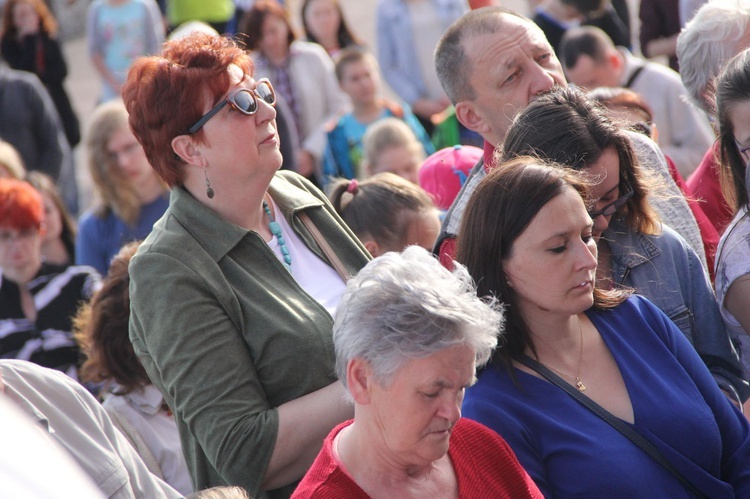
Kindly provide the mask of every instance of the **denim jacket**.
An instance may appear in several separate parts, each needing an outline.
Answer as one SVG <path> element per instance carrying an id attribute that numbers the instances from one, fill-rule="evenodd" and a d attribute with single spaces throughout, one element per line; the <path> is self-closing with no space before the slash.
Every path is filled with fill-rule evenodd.
<path id="1" fill-rule="evenodd" d="M 420 70 L 420 66 L 415 47 L 414 34 L 407 4 L 404 0 L 379 0 L 377 7 L 377 52 L 382 74 L 389 85 L 399 96 L 402 100 L 411 105 L 417 100 L 425 96 L 426 89 Z M 468 6 L 465 0 L 431 0 L 445 30 L 455 21 L 468 11 Z"/>
<path id="2" fill-rule="evenodd" d="M 661 235 L 647 235 L 629 230 L 622 219 L 613 218 L 603 236 L 610 244 L 612 264 L 612 277 L 615 284 L 630 287 L 650 300 L 672 320 L 693 345 L 722 389 L 737 393 L 744 402 L 750 395 L 750 387 L 747 374 L 741 366 L 739 359 L 726 330 L 708 277 L 697 255 L 681 236 L 667 226 L 663 226 Z"/>

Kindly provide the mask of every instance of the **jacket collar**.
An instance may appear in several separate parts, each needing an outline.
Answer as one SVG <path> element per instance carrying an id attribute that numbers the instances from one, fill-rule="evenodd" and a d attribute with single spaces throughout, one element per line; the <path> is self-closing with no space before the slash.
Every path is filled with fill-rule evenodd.
<path id="1" fill-rule="evenodd" d="M 648 262 L 661 254 L 661 250 L 644 234 L 627 229 L 622 219 L 613 217 L 607 230 L 603 233 L 603 237 L 607 240 L 610 248 L 612 261 L 627 268 L 633 268 L 644 263 Z"/>
<path id="2" fill-rule="evenodd" d="M 244 237 L 251 233 L 260 238 L 256 232 L 240 227 L 229 222 L 207 206 L 197 200 L 183 187 L 176 187 L 171 191 L 169 212 L 183 227 L 204 249 L 217 262 L 233 249 Z M 268 191 L 271 196 L 278 206 L 285 218 L 290 219 L 295 212 L 300 210 L 323 205 L 322 201 L 302 189 L 295 188 L 277 174 L 271 181 Z"/>

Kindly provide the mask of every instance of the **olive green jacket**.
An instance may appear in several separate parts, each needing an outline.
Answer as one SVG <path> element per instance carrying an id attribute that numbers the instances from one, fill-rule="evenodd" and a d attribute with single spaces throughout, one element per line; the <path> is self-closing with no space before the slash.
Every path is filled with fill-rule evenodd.
<path id="1" fill-rule="evenodd" d="M 130 339 L 148 374 L 174 412 L 186 458 L 196 490 L 219 485 L 238 485 L 246 488 L 253 498 L 289 496 L 295 484 L 269 493 L 259 489 L 275 445 L 278 427 L 277 406 L 323 387 L 336 380 L 331 315 L 298 285 L 260 235 L 227 222 L 180 187 L 172 190 L 169 207 L 130 263 Z M 309 248 L 328 261 L 296 214 L 304 209 L 353 276 L 371 258 L 362 244 L 338 216 L 324 195 L 303 178 L 291 172 L 278 172 L 268 188 L 284 217 Z"/>

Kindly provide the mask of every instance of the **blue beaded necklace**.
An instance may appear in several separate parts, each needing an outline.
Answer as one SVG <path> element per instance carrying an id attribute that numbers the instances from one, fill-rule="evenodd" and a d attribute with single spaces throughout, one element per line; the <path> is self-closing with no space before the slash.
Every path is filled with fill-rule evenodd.
<path id="1" fill-rule="evenodd" d="M 292 270 L 291 266 L 292 262 L 292 258 L 284 240 L 281 228 L 278 222 L 276 222 L 273 218 L 267 202 L 264 199 L 263 204 L 263 209 L 269 221 L 269 228 L 271 232 L 276 238 L 283 257 L 283 263 L 286 268 L 291 274 Z"/>

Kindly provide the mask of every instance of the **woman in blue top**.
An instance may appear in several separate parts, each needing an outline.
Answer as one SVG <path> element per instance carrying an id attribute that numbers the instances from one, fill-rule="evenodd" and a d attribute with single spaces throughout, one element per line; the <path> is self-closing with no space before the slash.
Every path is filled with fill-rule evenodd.
<path id="1" fill-rule="evenodd" d="M 129 128 L 127 111 L 120 100 L 98 106 L 92 117 L 87 138 L 89 170 L 95 187 L 96 205 L 81 216 L 76 244 L 76 265 L 91 265 L 104 276 L 112 259 L 124 244 L 136 240 L 142 240 L 150 233 L 154 223 L 163 215 L 168 205 L 168 189 L 150 165 L 142 148 Z"/>
<path id="2" fill-rule="evenodd" d="M 589 409 L 520 362 L 526 356 L 532 357 L 650 441 L 674 467 L 707 497 L 748 497 L 750 490 L 750 425 L 740 412 L 722 394 L 697 354 L 674 324 L 653 304 L 624 290 L 603 290 L 596 287 L 597 250 L 592 219 L 582 201 L 590 181 L 576 172 L 524 156 L 497 166 L 480 184 L 467 206 L 458 240 L 457 260 L 465 265 L 477 283 L 479 296 L 494 294 L 506 304 L 505 337 L 490 364 L 466 393 L 462 414 L 496 430 L 510 445 L 545 497 L 690 497 L 687 487 L 673 474 Z"/>
<path id="3" fill-rule="evenodd" d="M 750 396 L 746 374 L 730 341 L 706 271 L 697 255 L 675 231 L 661 224 L 649 201 L 659 194 L 659 180 L 652 180 L 652 175 L 638 163 L 629 134 L 609 118 L 606 111 L 583 93 L 572 87 L 551 92 L 535 100 L 517 116 L 507 133 L 499 162 L 521 155 L 532 154 L 587 173 L 596 181 L 592 189 L 592 205 L 593 232 L 598 248 L 597 286 L 609 288 L 630 288 L 649 299 L 671 319 L 694 346 L 725 393 L 738 405 Z"/>

